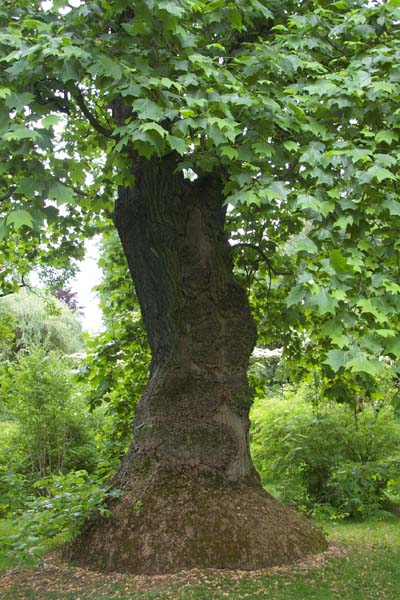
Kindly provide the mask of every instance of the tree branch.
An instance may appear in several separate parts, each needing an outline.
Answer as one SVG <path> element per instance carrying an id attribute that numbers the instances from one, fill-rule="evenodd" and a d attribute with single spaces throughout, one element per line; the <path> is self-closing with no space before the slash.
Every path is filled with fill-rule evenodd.
<path id="1" fill-rule="evenodd" d="M 78 86 L 74 86 L 71 92 L 78 106 L 82 112 L 94 129 L 103 135 L 107 137 L 111 137 L 113 132 L 109 129 L 103 126 L 90 111 L 86 105 L 84 96 Z"/>
<path id="2" fill-rule="evenodd" d="M 245 242 L 243 242 L 230 246 L 234 249 L 239 248 L 248 248 L 253 250 L 257 252 L 262 258 L 267 265 L 269 271 L 277 275 L 290 275 L 294 274 L 290 271 L 279 271 L 273 267 L 271 260 L 262 249 L 258 246 L 254 244 Z"/>
<path id="3" fill-rule="evenodd" d="M 23 274 L 21 277 L 21 284 L 17 285 L 18 289 L 25 288 L 31 290 L 31 288 L 29 284 L 25 282 L 25 277 Z M 4 293 L 0 293 L 0 298 L 2 298 L 6 297 L 15 293 L 15 290 L 11 290 L 9 291 Z"/>

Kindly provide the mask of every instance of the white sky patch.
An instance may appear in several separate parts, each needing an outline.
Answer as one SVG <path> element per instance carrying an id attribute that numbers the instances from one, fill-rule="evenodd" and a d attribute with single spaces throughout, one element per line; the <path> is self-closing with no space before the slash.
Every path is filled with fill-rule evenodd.
<path id="1" fill-rule="evenodd" d="M 100 283 L 102 273 L 97 263 L 99 255 L 98 244 L 98 239 L 89 240 L 85 243 L 86 255 L 84 259 L 80 264 L 80 268 L 77 274 L 71 282 L 71 290 L 76 293 L 79 307 L 81 307 L 81 317 L 83 329 L 90 334 L 95 334 L 105 329 L 102 319 L 102 313 L 99 304 L 99 298 L 93 288 Z"/>

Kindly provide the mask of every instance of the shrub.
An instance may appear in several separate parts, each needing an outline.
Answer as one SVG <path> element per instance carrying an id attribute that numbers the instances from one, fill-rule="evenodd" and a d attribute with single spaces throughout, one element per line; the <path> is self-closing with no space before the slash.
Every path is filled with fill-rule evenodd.
<path id="1" fill-rule="evenodd" d="M 84 521 L 92 514 L 96 512 L 103 516 L 109 516 L 109 512 L 105 505 L 107 497 L 117 497 L 121 495 L 120 490 L 111 490 L 90 479 L 86 471 L 76 471 L 63 475 L 54 475 L 48 478 L 36 482 L 35 486 L 42 494 L 38 497 L 31 497 L 25 504 L 24 508 L 16 514 L 12 524 L 13 528 L 13 535 L 0 535 L 0 550 L 7 558 L 9 562 L 26 565 L 36 564 L 43 552 L 56 543 L 66 542 L 77 534 Z"/>
<path id="2" fill-rule="evenodd" d="M 400 486 L 400 459 L 396 458 L 382 462 L 352 463 L 341 465 L 338 469 L 331 472 L 327 485 L 330 489 L 330 504 L 336 508 L 345 515 L 352 516 L 368 515 L 380 510 L 381 505 L 387 489 L 398 493 Z"/>
<path id="3" fill-rule="evenodd" d="M 264 485 L 279 496 L 282 500 L 311 510 L 324 505 L 331 514 L 349 515 L 364 514 L 378 506 L 389 487 L 400 481 L 396 461 L 388 461 L 388 457 L 399 456 L 400 426 L 396 419 L 393 409 L 388 403 L 364 404 L 361 411 L 355 414 L 351 407 L 332 402 L 318 403 L 318 412 L 305 398 L 304 386 L 296 393 L 288 389 L 282 394 L 258 401 L 252 411 L 252 450 L 255 463 Z"/>
<path id="4" fill-rule="evenodd" d="M 88 414 L 83 406 L 72 392 L 70 366 L 67 359 L 56 352 L 47 352 L 41 348 L 33 348 L 29 354 L 20 355 L 15 364 L 10 367 L 2 379 L 2 391 L 7 400 L 10 412 L 18 425 L 18 434 L 15 443 L 20 449 L 26 464 L 19 467 L 29 472 L 36 478 L 72 468 L 94 469 L 96 462 L 93 442 L 91 448 L 90 433 L 84 422 Z"/>

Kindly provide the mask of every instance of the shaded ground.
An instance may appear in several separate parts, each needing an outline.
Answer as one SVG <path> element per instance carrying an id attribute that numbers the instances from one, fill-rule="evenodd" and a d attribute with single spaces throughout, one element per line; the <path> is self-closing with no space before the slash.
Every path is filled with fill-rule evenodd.
<path id="1" fill-rule="evenodd" d="M 98 572 L 72 566 L 63 562 L 58 552 L 48 555 L 37 568 L 8 568 L 0 577 L 0 599 L 5 600 L 39 600 L 53 598 L 70 598 L 75 600 L 109 598 L 150 598 L 154 597 L 177 598 L 177 594 L 191 588 L 209 586 L 220 588 L 220 592 L 229 579 L 232 583 L 243 579 L 255 581 L 270 575 L 301 573 L 320 568 L 333 559 L 345 556 L 349 549 L 339 543 L 333 543 L 326 552 L 308 558 L 289 566 L 273 568 L 261 571 L 227 571 L 209 570 L 203 571 L 193 570 L 171 575 L 147 576 L 137 576 L 115 573 L 106 575 Z"/>
<path id="2" fill-rule="evenodd" d="M 47 555 L 41 566 L 34 569 L 10 568 L 0 573 L 0 600 L 236 600 L 400 600 L 400 521 L 398 516 L 386 515 L 362 521 L 325 522 L 323 526 L 331 541 L 330 550 L 287 567 L 277 567 L 267 570 L 250 572 L 209 570 L 205 571 L 194 570 L 168 576 L 134 576 L 123 574 L 104 574 L 66 564 L 57 552 Z"/>

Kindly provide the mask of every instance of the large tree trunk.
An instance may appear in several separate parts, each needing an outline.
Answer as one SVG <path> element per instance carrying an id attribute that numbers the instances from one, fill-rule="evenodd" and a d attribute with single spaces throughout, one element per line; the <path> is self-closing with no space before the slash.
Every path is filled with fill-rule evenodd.
<path id="1" fill-rule="evenodd" d="M 86 564 L 105 569 L 144 573 L 160 573 L 195 567 L 255 569 L 292 561 L 309 553 L 321 551 L 327 545 L 322 534 L 296 513 L 284 507 L 263 491 L 249 454 L 249 418 L 250 392 L 247 380 L 248 360 L 255 343 L 256 333 L 245 293 L 233 276 L 230 248 L 224 233 L 225 211 L 220 181 L 214 175 L 190 181 L 177 172 L 174 157 L 160 160 L 143 161 L 137 165 L 135 189 L 120 188 L 115 210 L 115 221 L 137 291 L 153 357 L 149 383 L 136 411 L 133 443 L 112 483 L 124 491 L 122 498 L 113 502 L 111 518 L 91 522 L 70 548 L 70 556 Z"/>

